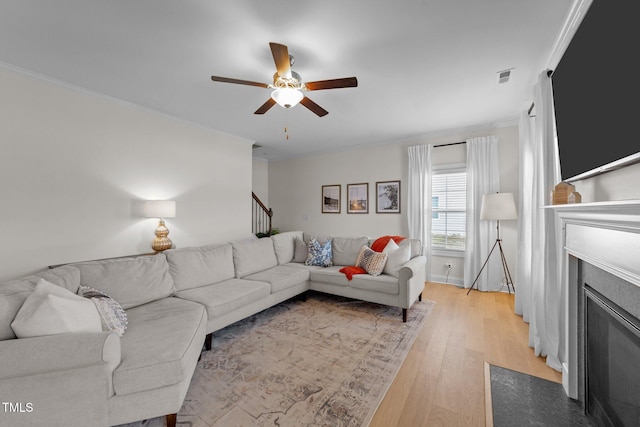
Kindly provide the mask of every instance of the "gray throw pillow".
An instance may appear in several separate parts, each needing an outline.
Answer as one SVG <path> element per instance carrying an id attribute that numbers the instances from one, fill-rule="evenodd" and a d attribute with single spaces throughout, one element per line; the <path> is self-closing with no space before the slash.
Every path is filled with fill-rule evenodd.
<path id="1" fill-rule="evenodd" d="M 294 251 L 293 262 L 303 263 L 307 260 L 308 254 L 307 246 L 304 241 L 300 237 L 296 237 L 294 241 Z"/>

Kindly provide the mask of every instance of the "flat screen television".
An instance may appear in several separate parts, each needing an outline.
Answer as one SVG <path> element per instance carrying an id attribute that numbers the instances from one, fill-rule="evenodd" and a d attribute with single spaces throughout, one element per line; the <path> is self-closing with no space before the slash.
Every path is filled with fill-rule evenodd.
<path id="1" fill-rule="evenodd" d="M 640 120 L 639 95 L 640 67 L 637 54 L 640 37 L 640 25 L 638 21 L 640 2 L 629 0 L 593 0 L 588 10 L 551 77 L 552 82 L 562 181 L 573 181 L 595 175 L 640 161 Z"/>

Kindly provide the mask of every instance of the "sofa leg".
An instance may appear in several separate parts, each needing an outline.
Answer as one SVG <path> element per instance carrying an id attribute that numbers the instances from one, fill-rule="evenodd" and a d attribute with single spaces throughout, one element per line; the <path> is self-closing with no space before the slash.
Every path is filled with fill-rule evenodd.
<path id="1" fill-rule="evenodd" d="M 418 301 L 422 301 L 422 293 L 420 293 L 418 299 Z"/>
<path id="2" fill-rule="evenodd" d="M 210 333 L 206 335 L 205 340 L 205 350 L 207 351 L 211 350 L 212 346 L 212 333 Z"/>
<path id="3" fill-rule="evenodd" d="M 177 419 L 177 414 L 173 413 L 175 414 L 170 414 L 166 415 L 166 426 L 169 427 L 176 427 Z"/>
<path id="4" fill-rule="evenodd" d="M 407 309 L 403 308 L 402 311 L 403 322 L 406 323 L 407 321 Z"/>

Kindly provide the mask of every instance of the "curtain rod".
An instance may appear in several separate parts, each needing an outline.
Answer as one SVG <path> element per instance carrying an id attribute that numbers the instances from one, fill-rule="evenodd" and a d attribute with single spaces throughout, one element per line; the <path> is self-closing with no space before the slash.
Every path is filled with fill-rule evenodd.
<path id="1" fill-rule="evenodd" d="M 462 141 L 460 142 L 451 143 L 445 144 L 435 145 L 433 146 L 434 148 L 441 147 L 456 145 L 462 144 L 466 144 L 466 141 Z"/>

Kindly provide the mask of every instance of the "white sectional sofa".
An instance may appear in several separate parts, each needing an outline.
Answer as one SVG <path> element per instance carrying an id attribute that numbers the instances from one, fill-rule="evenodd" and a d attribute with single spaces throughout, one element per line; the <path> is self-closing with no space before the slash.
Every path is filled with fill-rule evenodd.
<path id="1" fill-rule="evenodd" d="M 165 415 L 169 426 L 174 425 L 202 349 L 211 348 L 213 333 L 228 325 L 310 290 L 329 293 L 399 307 L 406 318 L 406 311 L 421 295 L 426 277 L 426 257 L 420 254 L 420 243 L 407 238 L 399 244 L 411 246 L 409 260 L 392 271 L 378 275 L 355 274 L 350 281 L 339 269 L 354 264 L 361 248 L 374 242 L 367 237 L 343 237 L 317 236 L 297 231 L 283 233 L 267 238 L 238 241 L 216 245 L 175 249 L 151 256 L 139 256 L 75 263 L 43 271 L 37 274 L 0 284 L 0 397 L 9 410 L 0 411 L 0 425 L 25 426 L 37 425 L 62 426 L 110 426 Z M 43 283 L 58 286 L 75 298 L 80 286 L 88 286 L 104 293 L 119 303 L 126 314 L 127 328 L 123 334 L 99 330 L 66 332 L 17 338 L 13 328 L 21 308 Z M 332 267 L 308 265 L 301 259 L 300 242 L 310 243 L 314 239 L 332 242 Z"/>

